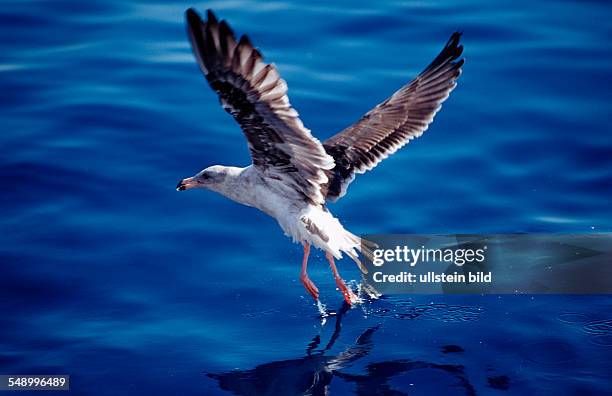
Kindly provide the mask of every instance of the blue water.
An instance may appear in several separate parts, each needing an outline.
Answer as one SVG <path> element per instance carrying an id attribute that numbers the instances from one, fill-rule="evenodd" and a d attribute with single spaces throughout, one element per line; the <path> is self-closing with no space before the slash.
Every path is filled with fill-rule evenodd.
<path id="1" fill-rule="evenodd" d="M 320 252 L 311 261 L 310 272 L 332 314 L 324 324 L 298 279 L 301 248 L 286 239 L 272 218 L 206 191 L 175 192 L 176 181 L 212 164 L 248 165 L 248 149 L 235 122 L 223 111 L 194 63 L 183 26 L 183 12 L 187 7 L 212 8 L 239 33 L 247 33 L 288 82 L 291 101 L 314 134 L 324 139 L 345 127 L 417 74 L 437 53 L 454 30 L 463 30 L 466 64 L 458 86 L 426 134 L 353 183 L 346 198 L 330 207 L 354 233 L 612 232 L 612 145 L 610 104 L 612 100 L 612 8 L 608 2 L 533 1 L 351 2 L 181 2 L 176 1 L 5 1 L 0 9 L 0 185 L 0 374 L 71 374 L 73 394 L 119 395 L 254 394 L 319 394 L 327 387 L 331 394 L 491 394 L 584 395 L 609 393 L 612 386 L 612 299 L 608 296 L 420 296 L 384 298 L 346 311 Z M 345 279 L 359 279 L 355 266 L 345 259 L 338 264 Z"/>

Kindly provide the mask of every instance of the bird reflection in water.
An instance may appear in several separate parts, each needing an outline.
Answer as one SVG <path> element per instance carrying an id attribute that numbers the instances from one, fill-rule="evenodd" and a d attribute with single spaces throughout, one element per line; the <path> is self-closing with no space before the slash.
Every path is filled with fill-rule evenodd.
<path id="1" fill-rule="evenodd" d="M 321 340 L 320 336 L 316 335 L 307 347 L 305 356 L 301 358 L 273 362 L 260 365 L 251 370 L 239 371 L 234 371 L 218 374 L 207 374 L 211 378 L 217 380 L 220 388 L 238 395 L 323 395 L 328 393 L 328 387 L 337 371 L 366 356 L 372 348 L 372 336 L 381 325 L 374 326 L 364 331 L 357 339 L 354 344 L 336 355 L 328 354 L 340 335 L 343 317 L 351 307 L 345 302 L 335 316 L 335 329 L 326 346 L 320 350 Z"/>
<path id="2" fill-rule="evenodd" d="M 335 316 L 335 330 L 326 345 L 321 349 L 321 337 L 317 334 L 308 345 L 305 357 L 262 364 L 250 370 L 234 371 L 218 374 L 207 374 L 216 381 L 221 389 L 239 395 L 328 395 L 331 382 L 335 377 L 346 384 L 352 384 L 354 394 L 367 396 L 376 395 L 405 395 L 412 394 L 413 386 L 418 384 L 419 394 L 437 394 L 445 390 L 453 389 L 452 394 L 469 395 L 476 395 L 476 390 L 467 377 L 464 366 L 455 364 L 443 364 L 407 359 L 397 359 L 379 362 L 368 362 L 363 374 L 353 374 L 342 371 L 355 362 L 369 355 L 374 345 L 372 339 L 375 332 L 380 328 L 381 324 L 366 329 L 352 345 L 337 354 L 329 353 L 341 334 L 343 316 L 349 311 L 350 307 L 346 302 Z M 443 354 L 453 353 L 462 354 L 465 349 L 455 345 L 446 345 L 441 349 Z"/>

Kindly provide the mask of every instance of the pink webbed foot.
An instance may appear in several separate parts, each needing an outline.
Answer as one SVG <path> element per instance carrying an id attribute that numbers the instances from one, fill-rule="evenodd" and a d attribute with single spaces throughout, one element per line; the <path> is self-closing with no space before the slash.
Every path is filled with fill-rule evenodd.
<path id="1" fill-rule="evenodd" d="M 348 305 L 352 305 L 354 302 L 358 301 L 358 297 L 353 293 L 351 289 L 347 287 L 345 283 L 340 276 L 335 264 L 333 256 L 329 253 L 326 253 L 326 257 L 330 264 L 335 280 L 336 284 L 343 295 L 345 301 Z"/>
<path id="2" fill-rule="evenodd" d="M 315 284 L 311 281 L 307 274 L 301 274 L 300 278 L 305 288 L 311 295 L 315 301 L 317 301 L 319 297 L 319 291 Z"/>
<path id="3" fill-rule="evenodd" d="M 343 280 L 337 277 L 336 282 L 336 283 L 338 287 L 342 293 L 345 301 L 348 305 L 352 305 L 354 301 L 358 299 L 351 289 L 347 287 Z"/>

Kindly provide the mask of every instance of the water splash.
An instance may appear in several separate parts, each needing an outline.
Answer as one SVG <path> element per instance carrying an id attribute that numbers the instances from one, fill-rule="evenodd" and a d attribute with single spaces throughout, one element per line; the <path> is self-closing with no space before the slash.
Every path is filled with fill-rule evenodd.
<path id="1" fill-rule="evenodd" d="M 327 309 L 326 305 L 322 303 L 319 299 L 317 299 L 315 304 L 318 310 L 321 320 L 321 325 L 325 325 L 327 319 L 330 315 L 329 311 Z"/>

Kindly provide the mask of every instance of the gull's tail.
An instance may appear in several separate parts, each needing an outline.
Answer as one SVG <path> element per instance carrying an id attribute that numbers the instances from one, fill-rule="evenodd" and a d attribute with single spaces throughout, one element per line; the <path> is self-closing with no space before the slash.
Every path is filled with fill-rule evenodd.
<path id="1" fill-rule="evenodd" d="M 344 231 L 346 232 L 345 237 L 352 242 L 354 248 L 358 250 L 365 258 L 371 261 L 373 260 L 373 254 L 372 249 L 374 249 L 378 246 L 375 243 L 359 237 L 353 234 L 348 231 Z M 367 274 L 368 272 L 367 268 L 363 264 L 356 253 L 354 249 L 343 251 L 356 263 L 360 270 L 363 274 Z"/>
<path id="2" fill-rule="evenodd" d="M 312 206 L 308 206 L 300 215 L 300 229 L 304 232 L 296 238 L 295 236 L 293 241 L 309 241 L 322 250 L 332 254 L 336 259 L 340 259 L 343 252 L 352 259 L 357 265 L 363 274 L 368 274 L 367 269 L 358 257 L 359 253 L 371 262 L 373 258 L 373 250 L 377 245 L 355 235 L 344 228 L 338 219 L 333 216 L 328 210 Z"/>

